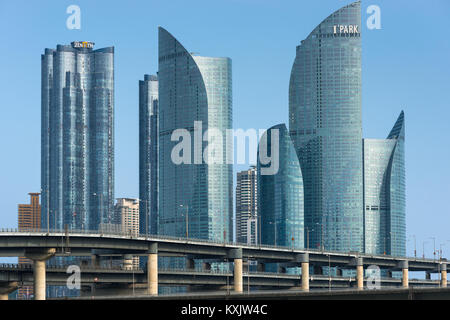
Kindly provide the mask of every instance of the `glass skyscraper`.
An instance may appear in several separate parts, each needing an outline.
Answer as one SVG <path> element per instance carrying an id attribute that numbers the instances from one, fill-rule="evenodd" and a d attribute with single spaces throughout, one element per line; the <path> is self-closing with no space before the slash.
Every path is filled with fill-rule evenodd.
<path id="1" fill-rule="evenodd" d="M 365 252 L 373 254 L 387 254 L 397 256 L 402 256 L 406 255 L 405 240 L 406 231 L 405 220 L 405 188 L 404 143 L 405 139 L 404 114 L 402 111 L 387 139 L 363 139 L 364 163 L 364 200 Z"/>
<path id="2" fill-rule="evenodd" d="M 225 131 L 232 128 L 232 85 L 231 62 L 230 58 L 220 58 L 202 57 L 191 54 L 168 32 L 160 26 L 159 31 L 159 69 L 158 73 L 159 93 L 159 197 L 158 234 L 223 241 L 232 239 L 232 165 L 222 161 L 211 161 L 214 156 L 206 147 L 211 145 L 204 139 L 210 137 L 212 128 L 224 136 L 218 148 L 213 148 L 218 153 L 225 155 L 230 143 L 226 137 Z M 173 162 L 173 153 L 179 154 L 174 147 L 183 142 L 190 146 L 180 154 L 188 161 L 179 164 Z M 187 136 L 172 138 L 173 133 L 178 128 Z"/>
<path id="3" fill-rule="evenodd" d="M 41 151 L 42 227 L 62 229 L 67 225 L 69 229 L 97 230 L 100 223 L 109 223 L 113 209 L 114 195 L 114 47 L 93 50 L 93 42 L 74 42 L 70 45 L 58 45 L 56 49 L 46 49 L 41 59 L 42 64 L 41 105 Z"/>
<path id="4" fill-rule="evenodd" d="M 336 11 L 319 24 L 296 49 L 296 56 L 291 73 L 289 92 L 289 129 L 300 163 L 303 176 L 305 208 L 305 227 L 309 230 L 309 247 L 348 251 L 364 251 L 363 230 L 363 193 L 361 91 L 361 16 L 360 2 L 355 2 Z"/>
<path id="5" fill-rule="evenodd" d="M 156 75 L 145 75 L 144 80 L 139 81 L 139 196 L 140 205 L 139 232 L 142 234 L 157 234 L 158 200 L 158 136 L 159 132 L 158 109 L 158 80 Z"/>
<path id="6" fill-rule="evenodd" d="M 261 143 L 267 142 L 267 155 L 273 155 L 275 148 L 278 148 L 279 160 L 278 170 L 275 174 L 269 175 L 262 174 L 261 167 L 270 167 L 270 164 L 262 164 L 260 160 L 257 167 L 258 171 L 258 192 L 259 210 L 261 218 L 261 244 L 283 246 L 297 248 L 304 248 L 304 218 L 303 179 L 298 158 L 295 149 L 288 131 L 284 124 L 279 124 L 268 129 L 263 135 L 258 150 L 258 159 L 260 159 L 260 152 L 264 152 Z M 275 138 L 276 145 L 272 145 L 272 137 L 274 130 L 278 130 L 278 140 Z"/>

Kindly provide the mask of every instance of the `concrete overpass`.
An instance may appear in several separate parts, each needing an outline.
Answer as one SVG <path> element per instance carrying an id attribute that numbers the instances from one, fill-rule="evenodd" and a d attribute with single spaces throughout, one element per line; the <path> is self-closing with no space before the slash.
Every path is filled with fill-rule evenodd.
<path id="1" fill-rule="evenodd" d="M 147 279 L 146 270 L 141 269 L 131 270 L 126 270 L 119 268 L 101 268 L 90 266 L 83 266 L 81 270 L 81 280 L 82 294 L 89 296 L 125 294 L 129 295 L 146 293 Z M 203 270 L 190 270 L 158 269 L 158 284 L 166 286 L 189 286 L 191 292 L 205 290 L 220 290 L 230 292 L 232 289 L 230 284 L 233 278 L 233 272 L 218 272 Z M 265 290 L 276 289 L 280 290 L 287 289 L 297 289 L 301 287 L 301 276 L 292 274 L 253 272 L 248 273 L 244 272 L 243 279 L 244 291 L 251 289 Z M 3 264 L 0 267 L 0 283 L 12 283 L 17 287 L 25 285 L 34 285 L 33 265 Z M 310 288 L 315 289 L 341 289 L 356 288 L 357 284 L 355 277 L 346 277 L 319 275 L 310 276 Z M 65 286 L 68 278 L 67 267 L 51 266 L 46 269 L 46 285 L 54 285 Z M 411 279 L 409 283 L 411 287 L 439 286 L 439 280 L 429 280 Z M 402 279 L 381 278 L 380 286 L 385 287 L 402 287 Z"/>
<path id="2" fill-rule="evenodd" d="M 447 261 L 404 257 L 396 257 L 381 255 L 371 255 L 354 252 L 341 252 L 291 248 L 260 245 L 255 246 L 233 243 L 221 243 L 204 240 L 166 237 L 153 235 L 149 236 L 136 236 L 121 234 L 89 233 L 80 231 L 68 230 L 56 232 L 19 232 L 15 230 L 0 230 L 0 256 L 24 256 L 34 260 L 33 279 L 36 299 L 45 299 L 46 273 L 45 261 L 54 256 L 89 256 L 96 262 L 100 256 L 121 256 L 129 263 L 132 256 L 148 256 L 147 281 L 147 293 L 151 295 L 157 295 L 160 281 L 157 262 L 159 256 L 185 257 L 188 269 L 193 267 L 195 260 L 199 259 L 220 262 L 232 262 L 234 271 L 232 280 L 234 291 L 243 292 L 244 280 L 243 259 L 258 260 L 258 270 L 263 271 L 266 263 L 279 263 L 282 268 L 295 267 L 301 267 L 302 273 L 300 287 L 304 292 L 309 290 L 311 278 L 310 274 L 310 265 L 314 271 L 313 274 L 320 274 L 323 267 L 335 267 L 339 270 L 356 269 L 356 287 L 362 290 L 364 286 L 364 267 L 374 265 L 389 271 L 402 271 L 402 284 L 405 288 L 409 286 L 408 271 L 423 271 L 429 274 L 438 272 L 441 276 L 440 286 L 447 287 Z M 2 290 L 0 294 L 4 297 L 7 290 Z"/>
<path id="3" fill-rule="evenodd" d="M 180 302 L 193 303 L 197 300 L 212 300 L 221 300 L 242 301 L 243 304 L 247 301 L 262 303 L 265 300 L 276 301 L 299 300 L 450 300 L 450 288 L 432 288 L 413 287 L 409 288 L 386 288 L 379 290 L 340 289 L 331 291 L 325 290 L 318 290 L 309 292 L 290 290 L 263 291 L 240 294 L 233 292 L 228 293 L 224 292 L 205 292 L 158 296 L 139 295 L 131 296 L 107 296 L 95 297 L 99 299 L 130 300 L 176 300 Z M 87 297 L 74 298 L 77 299 L 91 299 Z"/>

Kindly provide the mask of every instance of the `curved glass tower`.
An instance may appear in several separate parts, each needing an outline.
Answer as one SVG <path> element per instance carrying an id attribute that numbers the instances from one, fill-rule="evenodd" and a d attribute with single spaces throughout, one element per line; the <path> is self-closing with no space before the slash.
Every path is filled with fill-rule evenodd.
<path id="1" fill-rule="evenodd" d="M 159 132 L 158 109 L 158 80 L 156 75 L 145 75 L 144 80 L 139 81 L 139 195 L 140 199 L 139 208 L 139 232 L 142 234 L 157 234 L 158 190 L 158 136 Z"/>
<path id="2" fill-rule="evenodd" d="M 404 146 L 405 137 L 404 116 L 403 110 L 387 138 L 387 139 L 363 139 L 364 161 L 364 186 L 365 252 L 373 254 L 387 254 L 397 256 L 404 256 L 406 252 L 405 244 L 406 238 L 405 213 L 405 169 Z"/>
<path id="3" fill-rule="evenodd" d="M 319 24 L 297 48 L 296 56 L 291 73 L 289 92 L 289 127 L 291 136 L 298 155 L 303 175 L 305 204 L 305 225 L 309 234 L 309 247 L 346 251 L 362 251 L 364 247 L 363 240 L 363 196 L 361 93 L 361 25 L 360 2 L 355 2 L 336 11 Z"/>
<path id="4" fill-rule="evenodd" d="M 267 154 L 273 154 L 274 148 L 278 148 L 279 156 L 279 162 L 278 173 L 271 175 L 266 175 L 262 174 L 261 168 L 271 166 L 262 164 L 260 160 L 257 167 L 258 175 L 258 198 L 261 221 L 261 244 L 282 246 L 298 248 L 304 248 L 304 213 L 303 182 L 302 173 L 296 152 L 288 131 L 284 124 L 279 124 L 268 129 L 261 138 L 263 142 L 267 141 Z M 274 130 L 278 130 L 278 142 L 275 138 L 276 145 L 272 145 L 272 137 Z M 261 146 L 261 142 L 258 148 L 258 159 L 260 159 Z"/>
<path id="5" fill-rule="evenodd" d="M 42 204 L 42 227 L 62 229 L 67 225 L 72 229 L 81 229 L 98 230 L 100 223 L 111 223 L 114 198 L 114 133 L 113 128 L 114 118 L 114 47 L 92 50 L 93 43 L 83 42 L 74 42 L 70 45 L 58 45 L 56 49 L 46 49 L 42 57 L 42 75 L 41 174 Z"/>
<path id="6" fill-rule="evenodd" d="M 223 139 L 215 151 L 226 156 L 227 145 L 226 130 L 232 128 L 232 93 L 231 60 L 227 58 L 216 58 L 196 56 L 190 53 L 168 32 L 160 26 L 159 31 L 159 70 L 158 74 L 159 88 L 159 201 L 158 234 L 223 241 L 232 239 L 232 165 L 222 161 L 212 161 L 213 156 L 208 142 L 212 128 L 221 135 Z M 176 155 L 188 159 L 178 164 L 173 161 L 173 152 L 181 142 L 189 147 Z M 180 129 L 186 136 L 173 138 L 174 131 Z"/>

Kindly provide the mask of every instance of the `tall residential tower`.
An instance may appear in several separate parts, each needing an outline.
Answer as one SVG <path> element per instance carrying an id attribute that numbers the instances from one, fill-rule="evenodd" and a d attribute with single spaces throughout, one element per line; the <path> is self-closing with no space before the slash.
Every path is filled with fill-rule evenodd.
<path id="1" fill-rule="evenodd" d="M 158 97 L 158 83 L 157 76 L 153 75 L 145 75 L 144 80 L 139 81 L 139 199 L 140 214 L 139 223 L 139 230 L 141 234 L 157 234 L 158 200 L 158 138 L 159 134 Z"/>
<path id="2" fill-rule="evenodd" d="M 254 245 L 259 243 L 259 232 L 260 228 L 259 224 L 258 203 L 258 189 L 257 170 L 254 166 L 246 170 L 237 173 L 236 200 L 236 241 L 241 243 L 252 244 Z"/>
<path id="3" fill-rule="evenodd" d="M 41 59 L 42 64 L 41 85 L 41 157 L 42 227 L 46 227 L 48 223 L 51 229 L 62 229 L 66 225 L 71 229 L 97 230 L 100 223 L 109 223 L 113 209 L 114 195 L 114 47 L 93 50 L 93 42 L 72 42 L 72 45 L 57 45 L 56 49 L 46 49 Z"/>
<path id="4" fill-rule="evenodd" d="M 232 240 L 232 166 L 218 156 L 226 154 L 229 142 L 226 138 L 226 129 L 232 128 L 232 88 L 231 59 L 196 56 L 190 53 L 168 32 L 160 26 L 159 31 L 159 69 L 158 74 L 159 96 L 159 173 L 158 233 L 164 235 L 179 236 L 219 241 Z M 212 136 L 217 137 L 217 132 L 223 136 L 213 148 L 208 148 L 211 144 L 209 140 Z M 185 147 L 181 150 L 181 144 Z"/>
<path id="5" fill-rule="evenodd" d="M 364 163 L 364 216 L 365 252 L 372 254 L 386 254 L 403 257 L 406 253 L 406 234 L 405 209 L 406 205 L 405 192 L 405 153 L 404 149 L 405 135 L 404 112 L 402 111 L 387 139 L 363 139 Z"/>
<path id="6" fill-rule="evenodd" d="M 360 251 L 364 250 L 363 235 L 363 194 L 361 90 L 361 13 L 360 2 L 355 2 L 336 11 L 319 24 L 296 49 L 296 56 L 291 73 L 289 92 L 289 130 L 299 159 L 304 181 L 305 216 L 305 227 L 309 229 L 310 247 L 347 251 Z"/>

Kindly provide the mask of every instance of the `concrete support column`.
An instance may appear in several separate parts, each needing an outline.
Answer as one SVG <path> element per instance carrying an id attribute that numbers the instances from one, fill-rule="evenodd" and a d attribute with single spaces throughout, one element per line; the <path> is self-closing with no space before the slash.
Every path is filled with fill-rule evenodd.
<path id="1" fill-rule="evenodd" d="M 442 264 L 441 267 L 441 287 L 447 287 L 447 264 Z"/>
<path id="2" fill-rule="evenodd" d="M 361 258 L 357 258 L 356 261 L 356 270 L 357 288 L 359 290 L 363 290 L 364 288 L 364 274 L 363 259 Z"/>
<path id="3" fill-rule="evenodd" d="M 125 254 L 123 257 L 123 269 L 128 270 L 132 270 L 133 268 L 133 256 L 130 254 Z"/>
<path id="4" fill-rule="evenodd" d="M 34 263 L 34 299 L 37 300 L 45 300 L 46 298 L 46 270 L 45 261 L 43 260 L 35 260 Z"/>
<path id="5" fill-rule="evenodd" d="M 301 254 L 297 257 L 296 261 L 301 263 L 301 289 L 304 291 L 309 291 L 309 264 L 309 255 L 310 254 L 306 253 L 305 254 Z"/>
<path id="6" fill-rule="evenodd" d="M 31 249 L 26 251 L 25 254 L 26 257 L 33 260 L 34 278 L 34 285 L 33 283 L 34 291 L 34 300 L 46 300 L 46 268 L 45 261 L 52 257 L 56 252 L 56 248 L 51 248 L 49 249 Z"/>
<path id="7" fill-rule="evenodd" d="M 234 261 L 234 290 L 237 292 L 243 292 L 243 262 L 242 258 L 235 258 Z"/>
<path id="8" fill-rule="evenodd" d="M 234 259 L 234 291 L 237 292 L 242 293 L 243 291 L 243 265 L 242 252 L 242 248 L 238 248 L 236 249 L 232 249 L 229 254 L 229 258 Z"/>
<path id="9" fill-rule="evenodd" d="M 404 288 L 408 288 L 409 286 L 409 278 L 408 265 L 408 261 L 404 260 L 406 261 L 400 261 L 399 264 L 400 269 L 401 267 L 402 273 L 402 287 Z"/>
<path id="10" fill-rule="evenodd" d="M 9 294 L 13 292 L 18 289 L 18 283 L 16 282 L 9 282 L 7 283 L 0 283 L 0 300 L 9 300 Z"/>
<path id="11" fill-rule="evenodd" d="M 153 295 L 158 295 L 158 252 L 157 243 L 152 243 L 149 248 L 148 259 L 147 267 L 148 287 L 148 294 Z"/>

